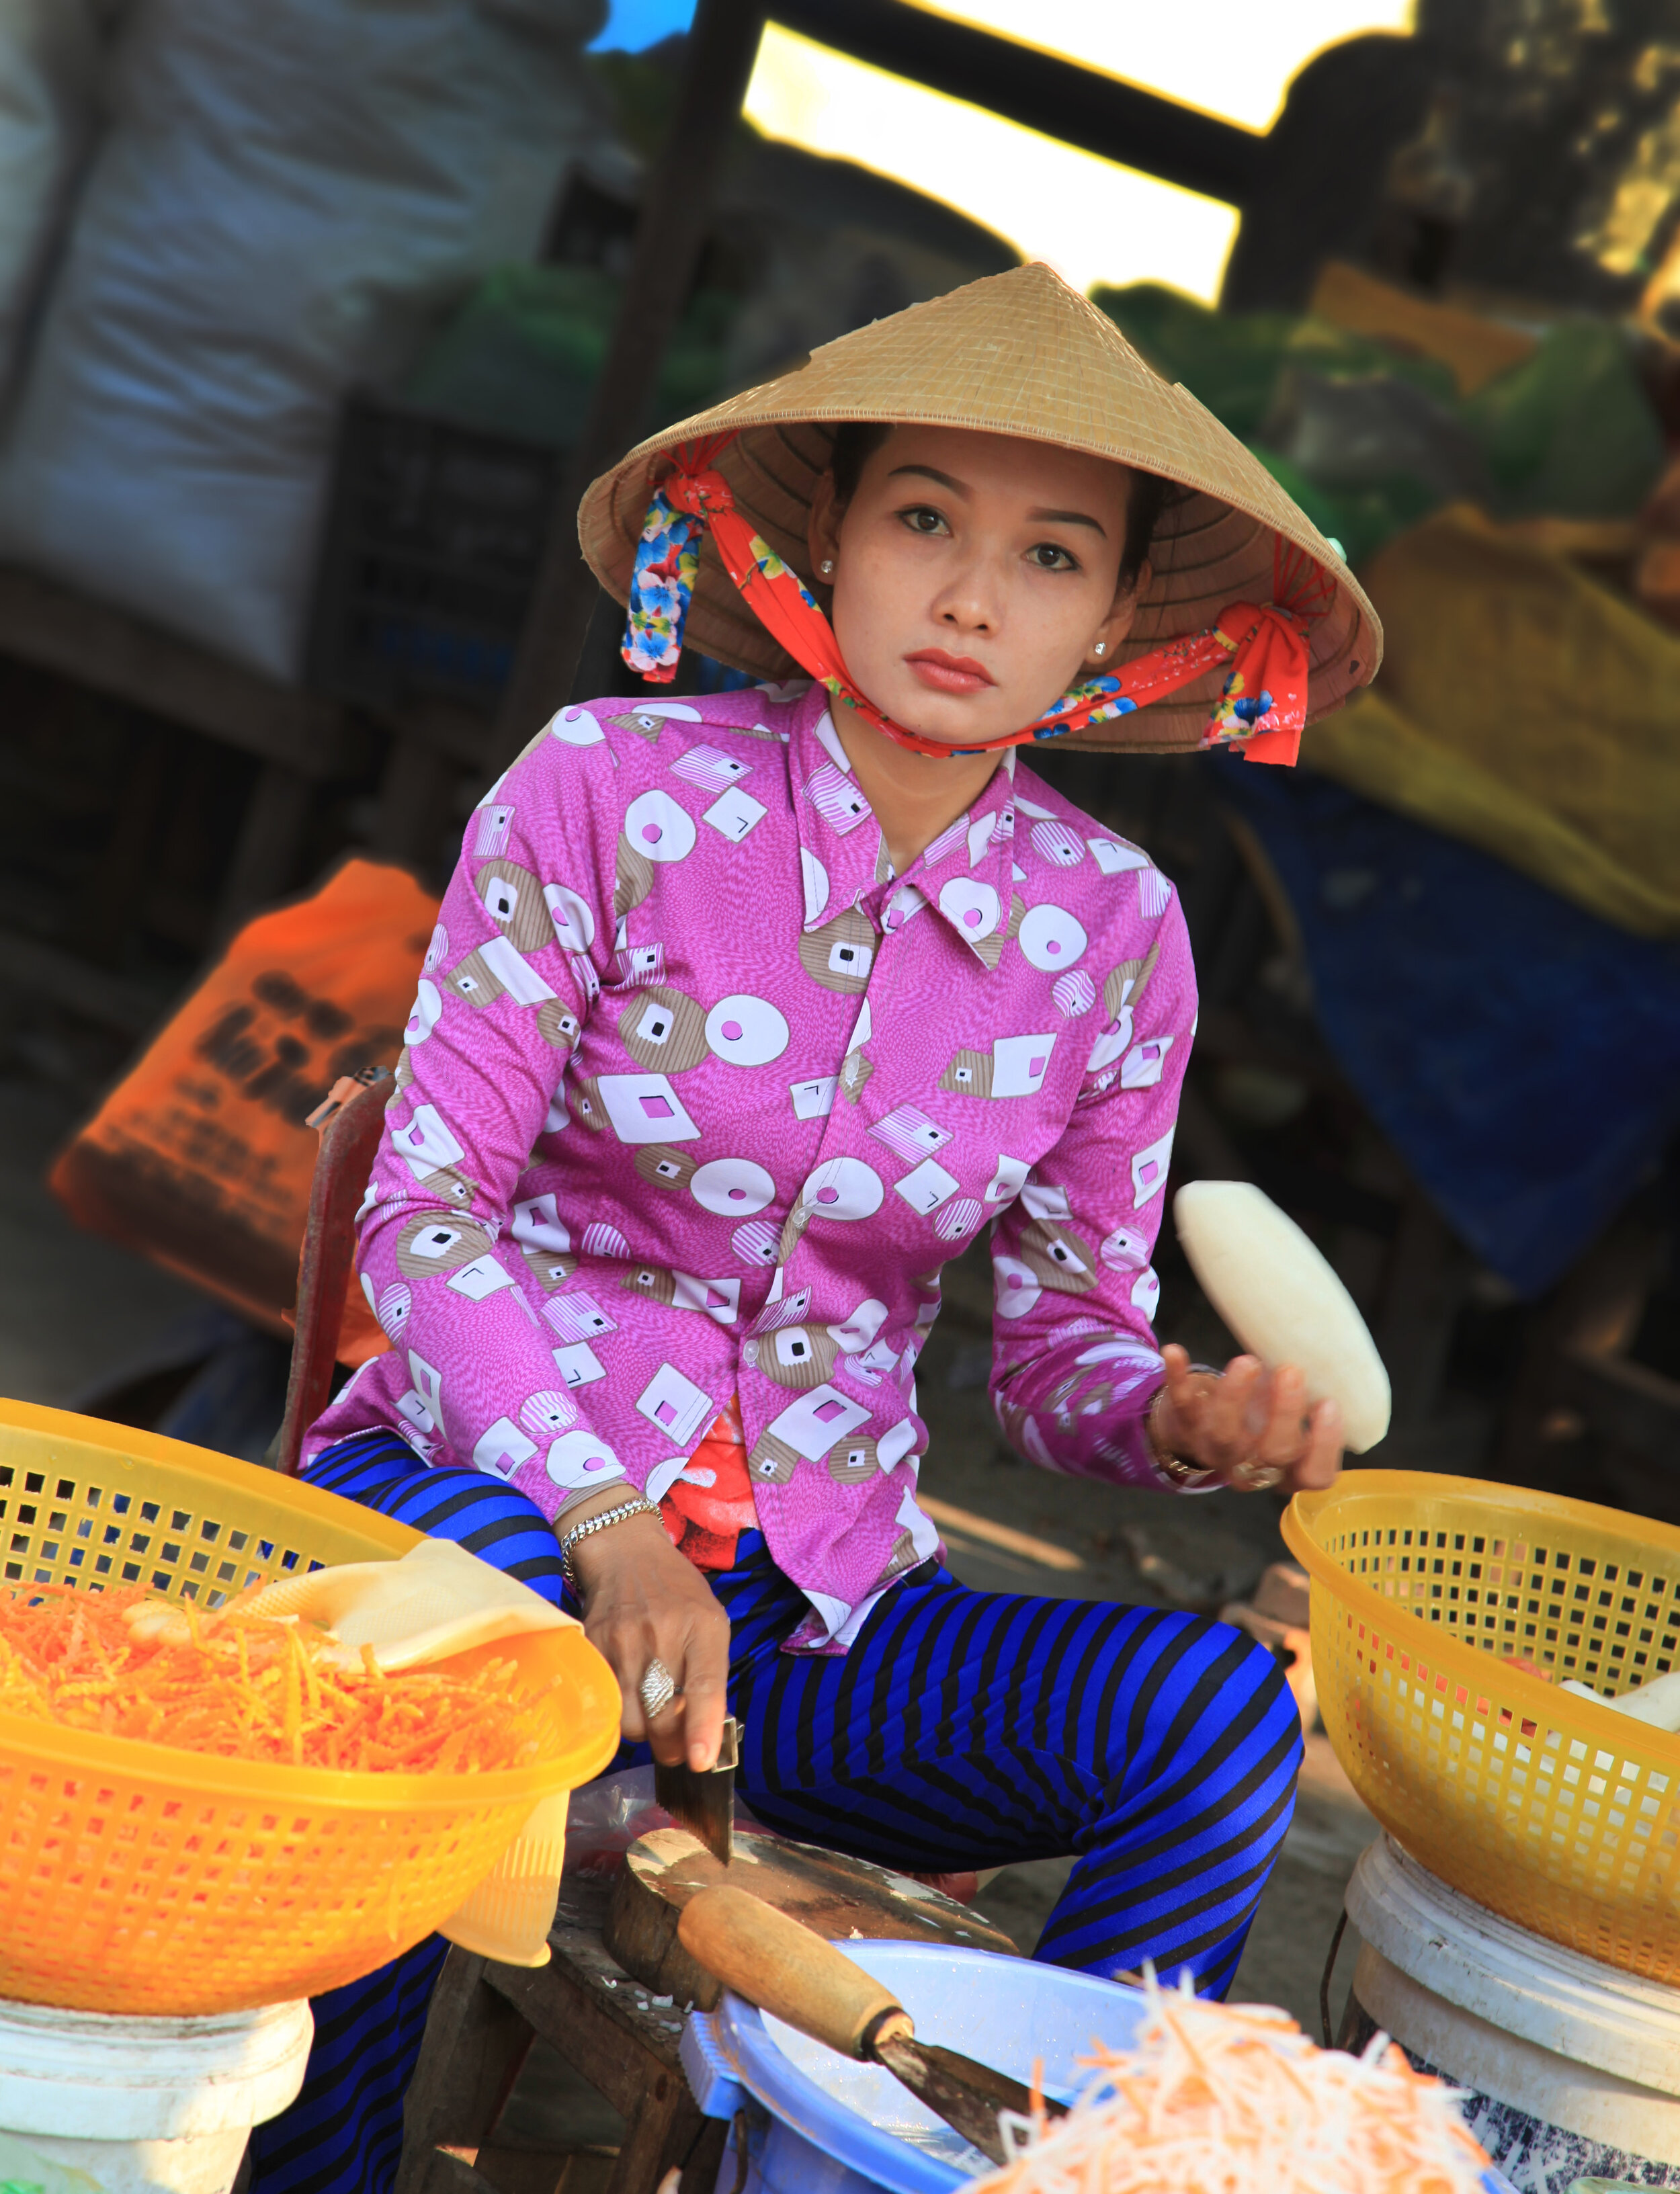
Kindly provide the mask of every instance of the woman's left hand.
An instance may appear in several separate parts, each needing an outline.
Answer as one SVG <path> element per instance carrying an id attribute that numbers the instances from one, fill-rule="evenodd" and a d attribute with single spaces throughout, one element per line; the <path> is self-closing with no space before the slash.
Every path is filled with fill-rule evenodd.
<path id="1" fill-rule="evenodd" d="M 1165 1382 L 1152 1419 L 1152 1435 L 1162 1448 L 1190 1466 L 1209 1470 L 1236 1490 L 1254 1490 L 1274 1486 L 1292 1491 L 1328 1486 L 1339 1472 L 1343 1450 L 1342 1422 L 1338 1405 L 1328 1399 L 1308 1410 L 1304 1376 L 1288 1364 L 1270 1370 L 1254 1357 L 1243 1354 L 1231 1360 L 1223 1376 L 1192 1369 L 1186 1350 L 1171 1344 L 1164 1351 Z"/>

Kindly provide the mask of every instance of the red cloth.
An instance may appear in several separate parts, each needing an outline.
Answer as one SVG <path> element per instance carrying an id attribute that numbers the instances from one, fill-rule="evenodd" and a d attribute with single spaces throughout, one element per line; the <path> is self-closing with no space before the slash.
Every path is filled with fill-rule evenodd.
<path id="1" fill-rule="evenodd" d="M 689 1459 L 685 1472 L 659 1503 L 666 1532 L 680 1552 L 702 1570 L 724 1572 L 734 1566 L 739 1532 L 758 1527 L 737 1396 L 732 1398 L 726 1410 L 717 1417 Z M 688 1473 L 712 1472 L 711 1485 L 693 1483 Z"/>
<path id="2" fill-rule="evenodd" d="M 1333 593 L 1333 582 L 1302 553 L 1280 540 L 1274 553 L 1274 603 L 1228 605 L 1212 627 L 1165 643 L 1118 669 L 1085 681 L 1021 732 L 959 752 L 987 751 L 1054 737 L 1131 712 L 1218 669 L 1229 668 L 1227 683 L 1211 713 L 1203 744 L 1236 744 L 1252 761 L 1293 764 L 1305 720 L 1309 666 L 1305 623 Z M 754 534 L 712 461 L 734 437 L 727 434 L 689 445 L 675 453 L 676 470 L 659 487 L 664 507 L 710 530 L 729 577 L 765 628 L 834 697 L 903 748 L 931 755 L 948 755 L 952 747 L 908 731 L 877 708 L 852 681 L 829 621 L 792 569 Z M 625 654 L 653 680 L 674 677 L 687 592 L 667 661 L 651 669 L 627 641 Z M 646 539 L 658 537 L 657 499 Z M 636 627 L 638 594 L 632 588 L 631 625 Z M 648 570 L 667 577 L 663 564 Z"/>

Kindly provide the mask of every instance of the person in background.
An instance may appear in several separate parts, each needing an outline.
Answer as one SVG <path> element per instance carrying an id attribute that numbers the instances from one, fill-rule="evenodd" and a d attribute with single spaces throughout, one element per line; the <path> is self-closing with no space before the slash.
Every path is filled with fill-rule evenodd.
<path id="1" fill-rule="evenodd" d="M 1217 1376 L 1154 1341 L 1153 1256 L 1196 1000 L 1184 919 L 1163 872 L 1016 761 L 1031 740 L 1239 744 L 1252 760 L 1292 761 L 1297 731 L 1375 670 L 1381 635 L 1346 568 L 1254 459 L 1047 268 L 1032 265 L 906 312 L 826 347 L 802 370 L 656 436 L 591 488 L 580 515 L 585 553 L 630 612 L 624 656 L 642 692 L 562 709 L 478 806 L 429 952 L 360 1226 L 362 1286 L 392 1345 L 343 1389 L 305 1444 L 308 1480 L 462 1544 L 579 1613 L 623 1686 L 624 1759 L 713 1762 L 726 1709 L 744 1725 L 739 1788 L 766 1825 L 896 1867 L 940 1873 L 1078 1853 L 1035 1956 L 1120 1980 L 1144 1965 L 1223 1996 L 1292 1813 L 1301 1726 L 1276 1661 L 1234 1628 L 1174 1611 L 977 1592 L 957 1582 L 919 1501 L 916 1359 L 939 1310 L 941 1266 L 989 1230 L 997 1306 L 992 1393 L 1010 1444 L 1044 1468 L 1177 1495 L 1328 1484 L 1341 1457 L 1335 1405 L 1308 1406 L 1301 1373 L 1239 1358 Z M 299 2102 L 254 2137 L 254 2191 L 388 2188 L 440 1942 L 317 2004 L 316 2048 Z M 705 698 L 658 698 L 687 637 L 766 682 Z"/>

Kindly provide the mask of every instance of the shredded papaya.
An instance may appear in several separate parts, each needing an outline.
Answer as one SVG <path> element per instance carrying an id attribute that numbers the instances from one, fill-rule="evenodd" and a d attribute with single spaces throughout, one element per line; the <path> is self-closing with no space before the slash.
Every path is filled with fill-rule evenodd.
<path id="1" fill-rule="evenodd" d="M 1263 2007 L 1222 2005 L 1161 1988 L 1146 1967 L 1146 2016 L 1132 2049 L 1117 2052 L 1097 2043 L 1085 2059 L 1084 2085 L 1067 2115 L 1052 2121 L 1035 2107 L 1030 2118 L 1004 2116 L 1001 2125 L 1011 2158 L 999 2172 L 975 2181 L 975 2194 L 1478 2194 L 1488 2160 L 1461 2122 L 1453 2090 L 1435 2078 L 1415 2074 L 1402 2053 L 1379 2033 L 1360 2057 L 1318 2048 L 1283 2012 Z"/>
<path id="2" fill-rule="evenodd" d="M 423 1667 L 385 1673 L 368 1650 L 359 1669 L 334 1666 L 326 1634 L 294 1619 L 252 1617 L 236 1600 L 216 1611 L 161 1600 L 135 1587 L 97 1593 L 43 1584 L 0 1595 L 0 1710 L 77 1730 L 130 1737 L 225 1758 L 365 1772 L 477 1772 L 528 1765 L 539 1751 L 530 1709 L 520 1704 L 515 1663 L 498 1658 L 467 1674 Z"/>

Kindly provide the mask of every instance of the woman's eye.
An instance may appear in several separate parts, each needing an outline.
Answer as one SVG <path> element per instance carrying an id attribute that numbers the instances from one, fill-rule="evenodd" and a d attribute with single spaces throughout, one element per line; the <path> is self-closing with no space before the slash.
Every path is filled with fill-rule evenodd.
<path id="1" fill-rule="evenodd" d="M 1079 568 L 1077 560 L 1067 550 L 1058 544 L 1048 543 L 1037 543 L 1028 553 L 1030 560 L 1037 568 L 1048 571 L 1076 570 Z"/>
<path id="2" fill-rule="evenodd" d="M 935 535 L 948 531 L 943 514 L 931 506 L 910 507 L 900 514 L 901 520 L 913 531 L 924 535 Z"/>

